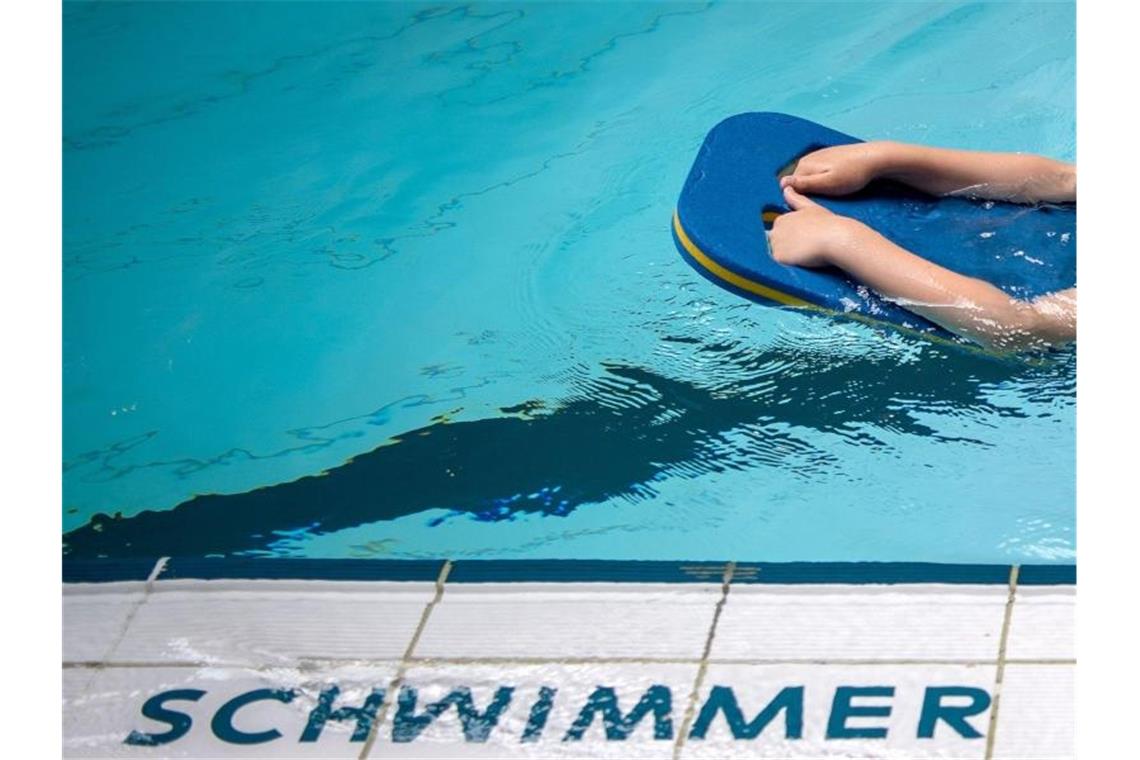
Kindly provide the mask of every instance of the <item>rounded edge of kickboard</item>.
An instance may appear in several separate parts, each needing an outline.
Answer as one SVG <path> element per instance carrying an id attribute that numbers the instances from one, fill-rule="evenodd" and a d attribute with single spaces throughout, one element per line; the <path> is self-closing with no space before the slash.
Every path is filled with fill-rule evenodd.
<path id="1" fill-rule="evenodd" d="M 715 282 L 727 286 L 736 291 L 761 300 L 766 303 L 773 303 L 783 306 L 829 312 L 827 308 L 783 292 L 745 277 L 717 262 L 697 246 L 688 235 L 683 226 L 678 211 L 674 211 L 672 221 L 673 234 L 680 250 L 684 254 Z"/>
<path id="2" fill-rule="evenodd" d="M 829 316 L 851 319 L 876 328 L 888 328 L 915 337 L 976 354 L 1001 359 L 1001 355 L 970 343 L 961 341 L 942 329 L 922 330 L 887 320 L 881 320 L 859 312 L 840 311 L 807 301 L 754 281 L 731 270 L 716 261 L 698 247 L 687 234 L 680 219 L 679 212 L 675 210 L 672 219 L 672 228 L 674 240 L 683 257 L 700 273 L 719 286 L 761 304 L 806 310 Z"/>

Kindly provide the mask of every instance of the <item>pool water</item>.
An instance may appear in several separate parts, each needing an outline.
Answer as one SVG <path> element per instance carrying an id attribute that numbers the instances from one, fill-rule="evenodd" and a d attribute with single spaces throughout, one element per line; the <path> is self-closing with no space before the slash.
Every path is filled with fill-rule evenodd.
<path id="1" fill-rule="evenodd" d="M 1065 3 L 498 3 L 455 6 L 402 3 L 67 3 L 64 9 L 64 546 L 69 556 L 242 555 L 337 557 L 494 557 L 995 562 L 1072 562 L 1075 556 L 1074 351 L 1033 362 L 996 360 L 841 319 L 754 306 L 703 281 L 677 254 L 669 232 L 672 208 L 703 135 L 727 115 L 752 110 L 789 112 L 858 136 L 1075 158 L 1074 7 Z"/>

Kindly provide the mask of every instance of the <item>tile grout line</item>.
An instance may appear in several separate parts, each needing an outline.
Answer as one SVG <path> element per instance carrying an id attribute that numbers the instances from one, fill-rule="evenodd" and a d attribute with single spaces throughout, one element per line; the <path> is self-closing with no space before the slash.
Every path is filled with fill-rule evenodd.
<path id="1" fill-rule="evenodd" d="M 673 749 L 673 760 L 679 760 L 686 736 L 692 723 L 700 690 L 702 686 L 709 662 L 709 658 L 718 623 L 728 596 L 732 579 L 736 566 L 736 562 L 728 562 L 725 567 L 720 598 L 716 604 L 692 690 L 689 697 L 679 733 L 676 738 Z"/>
<path id="2" fill-rule="evenodd" d="M 1003 681 L 1009 632 L 1016 595 L 1019 571 L 1019 565 L 1015 564 L 1011 566 L 1009 581 L 1009 591 L 1003 620 L 996 668 L 993 699 L 986 739 L 984 760 L 992 760 L 993 755 Z"/>
<path id="3" fill-rule="evenodd" d="M 160 557 L 156 561 L 146 579 L 145 584 L 139 599 L 132 606 L 125 617 L 121 628 L 117 635 L 108 646 L 97 664 L 93 669 L 90 677 L 84 686 L 81 694 L 86 697 L 97 675 L 108 665 L 108 661 L 112 657 L 125 638 L 126 634 L 138 611 L 148 598 L 154 584 L 158 577 L 165 569 L 170 557 Z"/>
<path id="4" fill-rule="evenodd" d="M 397 690 L 401 687 L 408 667 L 412 662 L 415 648 L 425 629 L 433 610 L 441 600 L 447 578 L 453 566 L 452 560 L 446 560 L 443 565 L 436 580 L 434 596 L 425 607 L 418 624 L 409 642 L 395 674 L 389 684 L 383 699 L 357 760 L 366 760 L 370 755 L 382 724 L 386 718 L 389 707 Z"/>

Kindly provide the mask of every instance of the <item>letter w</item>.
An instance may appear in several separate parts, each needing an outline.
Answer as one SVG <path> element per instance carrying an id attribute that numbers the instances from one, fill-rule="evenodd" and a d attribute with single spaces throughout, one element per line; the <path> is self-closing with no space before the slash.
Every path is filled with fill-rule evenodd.
<path id="1" fill-rule="evenodd" d="M 510 704 L 514 687 L 501 687 L 497 689 L 491 703 L 483 713 L 475 708 L 469 687 L 459 687 L 448 694 L 442 700 L 426 705 L 422 714 L 416 716 L 417 689 L 403 686 L 398 697 L 398 709 L 394 720 L 392 738 L 394 742 L 411 742 L 438 717 L 454 705 L 462 723 L 465 740 L 469 742 L 485 742 L 504 709 Z"/>

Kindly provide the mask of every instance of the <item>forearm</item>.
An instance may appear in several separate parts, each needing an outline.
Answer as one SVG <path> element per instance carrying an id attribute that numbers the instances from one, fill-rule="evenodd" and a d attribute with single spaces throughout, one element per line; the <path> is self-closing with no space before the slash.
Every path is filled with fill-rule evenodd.
<path id="1" fill-rule="evenodd" d="M 920 257 L 894 244 L 870 228 L 858 224 L 844 243 L 828 254 L 828 261 L 887 298 L 944 328 L 993 349 L 1014 351 L 1065 343 L 1075 339 L 1075 292 L 1051 295 L 1031 301 L 1015 299 L 989 283 L 953 272 Z"/>
<path id="2" fill-rule="evenodd" d="M 1028 203 L 1039 202 L 1071 202 L 1076 200 L 1076 171 L 1073 165 L 1040 156 L 1009 153 L 997 153 L 944 149 L 890 142 L 873 143 L 877 154 L 879 177 L 896 180 L 934 195 L 964 195 L 972 197 Z"/>

